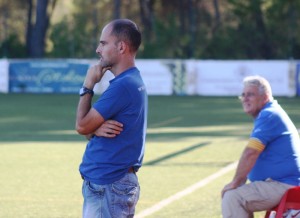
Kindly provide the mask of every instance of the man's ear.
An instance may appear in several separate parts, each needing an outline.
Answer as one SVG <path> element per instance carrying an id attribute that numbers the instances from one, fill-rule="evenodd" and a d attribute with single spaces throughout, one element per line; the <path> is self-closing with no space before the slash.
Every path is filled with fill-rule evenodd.
<path id="1" fill-rule="evenodd" d="M 127 44 L 123 41 L 120 41 L 118 44 L 118 49 L 120 53 L 124 53 L 125 52 L 127 48 Z"/>
<path id="2" fill-rule="evenodd" d="M 270 96 L 268 94 L 264 94 L 264 102 L 266 103 L 270 101 Z"/>

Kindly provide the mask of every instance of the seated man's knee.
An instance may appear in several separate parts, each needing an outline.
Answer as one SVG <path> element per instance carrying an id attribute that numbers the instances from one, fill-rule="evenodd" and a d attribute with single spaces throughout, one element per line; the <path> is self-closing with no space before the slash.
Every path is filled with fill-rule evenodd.
<path id="1" fill-rule="evenodd" d="M 226 191 L 223 197 L 222 202 L 225 203 L 227 202 L 230 203 L 237 201 L 238 201 L 239 197 L 239 196 L 236 190 L 234 189 Z"/>

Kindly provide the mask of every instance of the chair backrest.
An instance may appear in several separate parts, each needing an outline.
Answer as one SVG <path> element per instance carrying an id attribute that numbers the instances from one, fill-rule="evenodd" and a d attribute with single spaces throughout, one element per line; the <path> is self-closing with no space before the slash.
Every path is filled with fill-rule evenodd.
<path id="1" fill-rule="evenodd" d="M 289 209 L 293 209 L 300 210 L 300 186 L 296 186 L 298 187 L 295 187 L 288 189 L 282 198 L 279 204 L 273 209 L 271 209 L 276 211 L 276 214 L 275 218 L 282 218 L 285 211 Z M 270 211 L 268 211 L 265 217 L 269 217 Z"/>

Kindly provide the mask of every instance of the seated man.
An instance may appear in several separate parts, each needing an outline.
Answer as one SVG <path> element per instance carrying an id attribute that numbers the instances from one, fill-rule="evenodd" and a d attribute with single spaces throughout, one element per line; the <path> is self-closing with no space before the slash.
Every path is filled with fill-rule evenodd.
<path id="1" fill-rule="evenodd" d="M 300 143 L 298 131 L 286 113 L 272 96 L 272 91 L 269 82 L 260 76 L 249 76 L 244 79 L 244 86 L 241 101 L 243 106 L 244 112 L 250 115 L 254 118 L 254 126 L 249 141 L 240 158 L 233 180 L 222 189 L 222 213 L 224 218 L 248 218 L 253 217 L 253 212 L 267 210 L 272 208 L 277 205 L 287 189 L 300 184 Z M 246 184 L 247 178 L 252 182 Z"/>

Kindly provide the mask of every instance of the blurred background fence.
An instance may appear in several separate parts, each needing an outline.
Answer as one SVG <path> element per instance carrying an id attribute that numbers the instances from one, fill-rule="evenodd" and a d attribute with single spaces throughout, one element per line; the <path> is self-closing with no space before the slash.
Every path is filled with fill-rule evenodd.
<path id="1" fill-rule="evenodd" d="M 258 60 L 187 60 L 165 59 L 156 59 L 150 60 L 142 59 L 138 59 L 136 65 L 140 70 L 146 84 L 149 95 L 178 95 L 182 96 L 187 95 L 216 96 L 236 96 L 240 94 L 242 87 L 242 81 L 245 76 L 254 75 L 261 75 L 270 81 L 274 96 L 287 96 L 291 97 L 300 95 L 300 62 L 295 61 L 273 60 L 266 61 Z M 77 93 L 81 86 L 84 80 L 86 72 L 90 65 L 95 64 L 98 60 L 89 59 L 59 59 L 55 60 L 39 59 L 22 59 L 18 60 L 8 59 L 2 59 L 0 62 L 0 92 L 9 93 Z M 102 82 L 95 87 L 95 92 L 100 94 L 105 90 L 113 76 L 110 72 L 107 72 Z"/>

